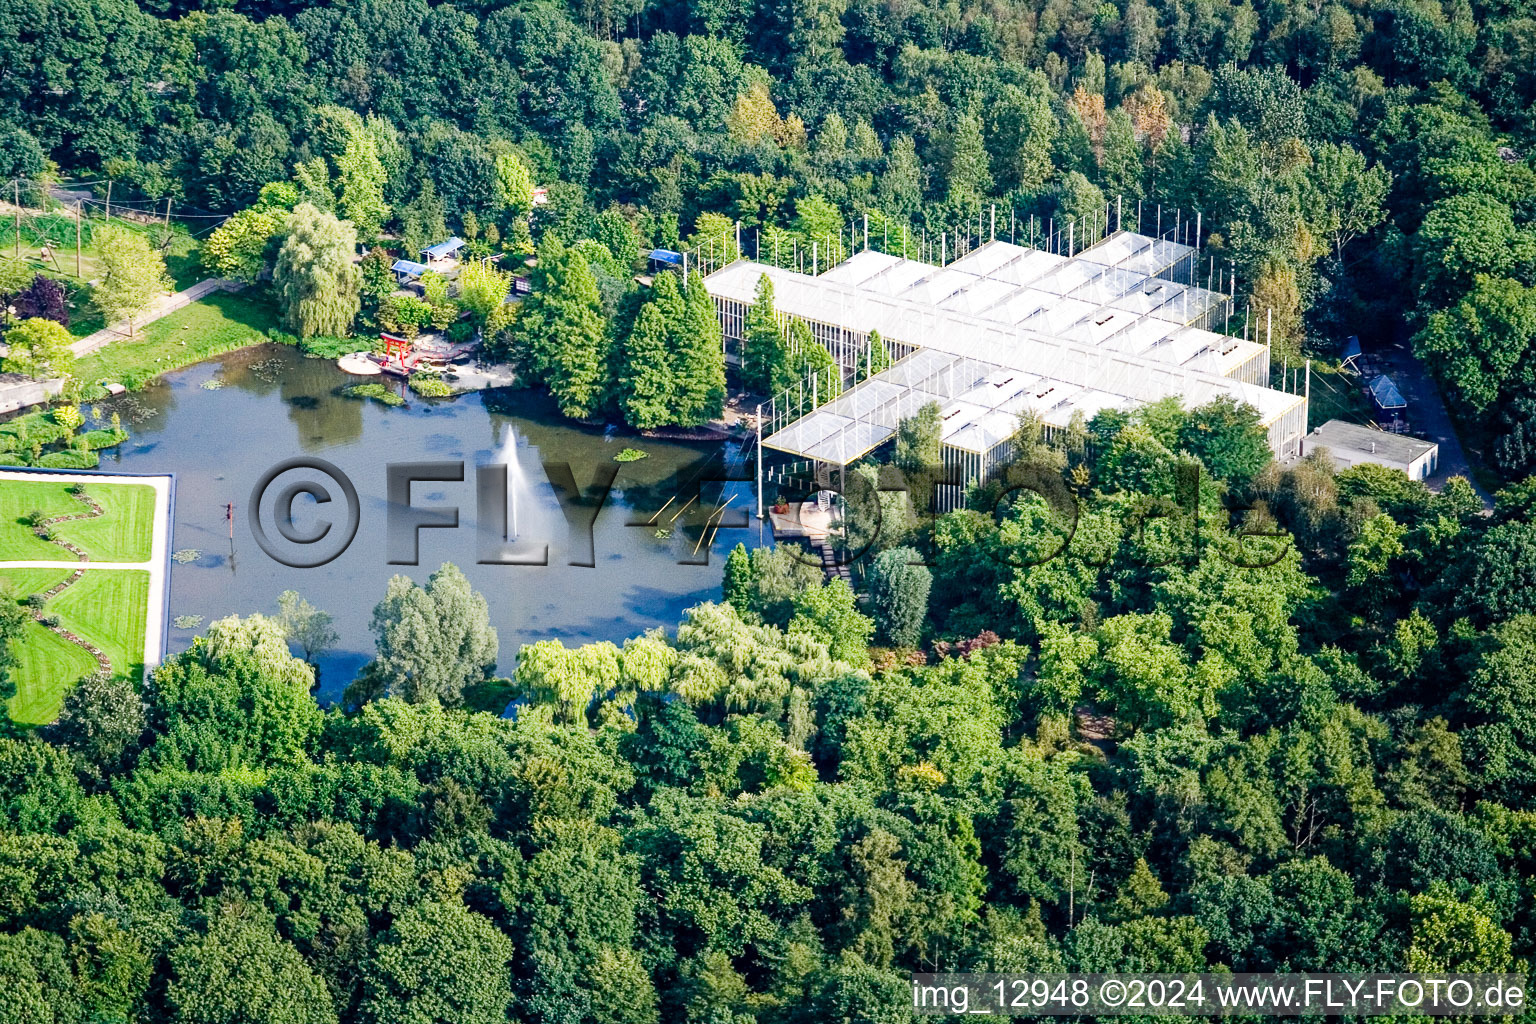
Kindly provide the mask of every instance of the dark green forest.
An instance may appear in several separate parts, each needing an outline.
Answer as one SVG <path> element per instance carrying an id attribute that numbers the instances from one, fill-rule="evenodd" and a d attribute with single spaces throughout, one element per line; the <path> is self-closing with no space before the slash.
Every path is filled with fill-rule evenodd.
<path id="1" fill-rule="evenodd" d="M 868 602 L 789 547 L 734 551 L 724 566 L 723 601 L 693 607 L 674 632 L 571 648 L 551 639 L 521 649 L 514 680 L 489 679 L 499 646 L 482 598 L 448 565 L 424 587 L 398 576 L 374 612 L 378 654 L 335 708 L 315 704 L 313 668 L 289 651 L 324 635 L 259 615 L 218 621 L 144 685 L 93 678 L 73 690 L 57 723 L 0 741 L 0 1013 L 5 1022 L 525 1022 L 798 1024 L 912 1020 L 906 972 L 957 969 L 1024 971 L 1526 971 L 1536 937 L 1531 880 L 1536 871 L 1536 486 L 1502 490 L 1491 518 L 1463 479 L 1436 493 L 1378 466 L 1335 473 L 1323 455 L 1281 470 L 1252 414 L 1228 403 L 1187 411 L 1163 402 L 1134 415 L 1105 414 L 1044 445 L 1037 424 L 1021 424 L 1012 476 L 972 495 L 971 509 L 935 515 L 923 499 L 927 417 L 905 424 L 893 463 L 858 468 L 846 531 Z"/>
<path id="2" fill-rule="evenodd" d="M 113 181 L 115 203 L 243 215 L 202 258 L 260 268 L 276 223 L 301 201 L 346 215 L 364 244 L 457 231 L 481 245 L 540 255 L 534 292 L 506 336 L 531 348 L 564 411 L 585 418 L 611 397 L 632 423 L 699 423 L 719 409 L 718 359 L 669 388 L 600 366 L 593 337 L 623 338 L 632 363 L 707 336 L 707 298 L 695 277 L 639 310 L 622 256 L 633 245 L 705 245 L 735 221 L 766 242 L 836 239 L 867 214 L 882 238 L 955 230 L 995 203 L 1018 218 L 1087 223 L 1115 197 L 1203 213 L 1208 253 L 1236 270 L 1239 304 L 1273 310 L 1277 356 L 1335 358 L 1346 336 L 1411 336 L 1504 482 L 1491 513 L 1459 477 L 1437 493 L 1377 466 L 1336 472 L 1324 457 L 1275 466 L 1252 411 L 1228 405 L 1102 413 L 1045 441 L 1038 422 L 1020 422 L 1016 463 L 957 512 L 933 510 L 936 409 L 904 423 L 891 457 L 851 473 L 846 531 L 854 589 L 786 548 L 731 553 L 720 600 L 694 607 L 674 631 L 570 649 L 551 640 L 521 650 L 514 680 L 490 678 L 499 649 L 481 598 L 448 566 L 426 588 L 396 580 L 375 611 L 378 654 L 337 707 L 321 708 L 282 623 L 257 615 L 220 621 L 144 683 L 84 680 L 51 726 L 0 738 L 0 1024 L 483 1024 L 819 1024 L 909 1021 L 910 971 L 1527 971 L 1536 943 L 1536 340 L 1536 9 L 1527 3 L 1409 0 L 1297 3 L 848 0 L 615 4 L 242 3 L 197 7 L 167 0 L 0 0 L 0 180 Z M 482 280 L 486 327 L 504 294 Z M 584 339 L 585 364 L 562 357 L 565 336 Z M 747 369 L 773 382 L 784 352 Z M 548 187 L 549 204 L 526 209 L 529 184 Z"/>

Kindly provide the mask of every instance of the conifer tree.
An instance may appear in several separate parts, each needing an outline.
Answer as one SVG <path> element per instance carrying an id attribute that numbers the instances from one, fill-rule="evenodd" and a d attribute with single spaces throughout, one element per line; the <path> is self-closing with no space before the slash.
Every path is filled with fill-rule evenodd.
<path id="1" fill-rule="evenodd" d="M 629 425 L 637 429 L 650 429 L 673 422 L 673 399 L 676 387 L 671 367 L 671 356 L 667 350 L 668 328 L 659 303 L 652 301 L 643 305 L 623 346 L 618 377 L 619 404 Z"/>
<path id="2" fill-rule="evenodd" d="M 882 552 L 874 559 L 869 576 L 870 605 L 880 640 L 899 646 L 913 646 L 917 644 L 927 612 L 932 575 L 928 568 L 920 564 L 918 552 L 911 548 L 901 547 Z"/>
<path id="3" fill-rule="evenodd" d="M 818 402 L 828 401 L 840 392 L 840 376 L 835 371 L 836 365 L 825 347 L 816 341 L 809 327 L 802 321 L 796 320 L 791 323 L 789 343 L 791 356 L 781 366 L 773 387 L 775 394 L 804 383 L 806 400 L 815 397 Z M 813 374 L 818 382 L 813 386 L 809 379 Z"/>
<path id="4" fill-rule="evenodd" d="M 606 333 L 596 281 L 588 264 L 578 251 L 566 250 L 552 237 L 541 250 L 534 291 L 524 303 L 514 331 L 514 347 L 525 354 L 535 375 L 546 382 L 562 413 L 573 418 L 586 418 L 597 412 L 606 390 L 605 358 Z"/>
<path id="5" fill-rule="evenodd" d="M 686 312 L 685 302 L 676 276 L 670 273 L 661 273 L 656 276 L 649 302 L 657 305 L 668 334 L 669 352 L 675 352 L 684 323 Z"/>
<path id="6" fill-rule="evenodd" d="M 773 285 L 767 275 L 762 275 L 757 285 L 753 304 L 745 317 L 742 375 L 743 382 L 748 389 L 759 393 L 776 394 L 773 386 L 782 373 L 781 367 L 787 363 L 787 346 L 784 334 L 777 322 L 773 302 Z"/>
<path id="7" fill-rule="evenodd" d="M 751 596 L 755 574 L 752 567 L 749 553 L 744 544 L 738 543 L 729 554 L 724 567 L 723 588 L 723 599 L 733 606 L 739 614 L 746 615 L 751 609 Z"/>
<path id="8" fill-rule="evenodd" d="M 683 299 L 684 314 L 674 370 L 674 379 L 677 390 L 677 421 L 683 425 L 693 426 L 706 423 L 722 415 L 726 390 L 723 346 L 719 322 L 714 305 L 699 274 L 690 274 Z"/>
<path id="9" fill-rule="evenodd" d="M 867 379 L 890 367 L 892 361 L 885 343 L 877 330 L 871 330 L 868 336 L 866 350 L 855 373 L 856 380 Z"/>

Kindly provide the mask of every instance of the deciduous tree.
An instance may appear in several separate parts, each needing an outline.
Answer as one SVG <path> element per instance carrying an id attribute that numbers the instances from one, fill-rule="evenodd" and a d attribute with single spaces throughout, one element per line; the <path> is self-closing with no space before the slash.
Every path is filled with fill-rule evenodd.
<path id="1" fill-rule="evenodd" d="M 34 318 L 22 321 L 8 330 L 4 336 L 8 351 L 0 367 L 9 373 L 17 373 L 36 378 L 56 377 L 68 374 L 73 369 L 74 359 L 70 346 L 74 339 L 65 328 L 53 320 Z"/>
<path id="2" fill-rule="evenodd" d="M 135 321 L 152 307 L 156 300 L 171 288 L 163 256 L 151 247 L 145 235 L 128 229 L 109 225 L 94 229 L 93 238 L 99 253 L 100 278 L 91 294 L 92 301 L 110 325 L 127 319 L 131 336 L 134 332 Z"/>
<path id="3" fill-rule="evenodd" d="M 461 571 L 447 562 L 432 575 L 424 588 L 401 574 L 390 579 L 384 599 L 374 608 L 371 627 L 376 637 L 378 656 L 362 673 L 353 695 L 360 697 L 398 696 L 415 703 L 434 701 L 451 707 L 460 703 L 465 687 L 485 679 L 496 662 L 499 645 L 496 630 L 490 624 L 486 598 L 472 589 Z"/>

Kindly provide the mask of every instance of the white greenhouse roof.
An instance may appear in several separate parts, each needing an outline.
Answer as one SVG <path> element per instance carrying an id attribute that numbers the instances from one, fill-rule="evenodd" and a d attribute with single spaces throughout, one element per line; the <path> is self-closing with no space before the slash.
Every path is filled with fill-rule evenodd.
<path id="1" fill-rule="evenodd" d="M 760 276 L 774 284 L 774 306 L 782 314 L 839 327 L 857 336 L 877 329 L 885 339 L 919 351 L 764 439 L 770 447 L 844 465 L 889 439 L 900 420 L 931 400 L 945 407 L 944 441 L 952 447 L 983 453 L 1012 434 L 1019 412 L 1033 407 L 1052 425 L 1064 426 L 1076 409 L 1089 418 L 1102 409 L 1133 406 L 1176 394 L 1196 406 L 1223 394 L 1255 407 L 1266 425 L 1274 424 L 1303 398 L 1230 377 L 1263 351 L 1263 346 L 1192 326 L 1208 313 L 1218 318 L 1231 308 L 1229 296 L 1155 276 L 1170 271 L 1195 253 L 1191 247 L 1121 231 L 1070 258 L 994 240 L 943 268 L 874 251 L 861 252 L 817 277 L 750 261 L 738 261 L 708 276 L 705 284 L 714 296 L 751 305 Z"/>

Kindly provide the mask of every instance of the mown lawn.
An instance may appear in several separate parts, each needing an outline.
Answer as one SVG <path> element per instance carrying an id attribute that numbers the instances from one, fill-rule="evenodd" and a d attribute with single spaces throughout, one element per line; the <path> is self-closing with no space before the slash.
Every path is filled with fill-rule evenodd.
<path id="1" fill-rule="evenodd" d="M 94 660 L 83 651 L 32 621 L 27 621 L 22 636 L 13 644 L 17 662 L 11 672 L 18 691 L 9 703 L 9 714 L 15 722 L 27 725 L 44 724 L 56 717 L 64 694 L 75 680 L 95 669 Z M 69 575 L 69 570 L 59 569 L 0 569 L 0 590 L 7 591 L 19 602 L 31 594 L 43 592 Z"/>
<path id="2" fill-rule="evenodd" d="M 59 568 L 27 569 L 6 568 L 0 570 L 0 590 L 9 589 L 18 600 L 26 598 L 30 594 L 43 592 L 69 575 L 71 570 Z"/>
<path id="3" fill-rule="evenodd" d="M 143 327 L 134 338 L 115 341 L 76 362 L 75 373 L 80 380 L 92 383 L 104 381 L 120 382 L 131 389 L 143 386 L 156 376 L 236 349 L 266 341 L 266 331 L 279 325 L 269 290 L 249 288 L 239 293 L 216 293 Z"/>
<path id="4" fill-rule="evenodd" d="M 18 661 L 11 674 L 17 690 L 9 705 L 10 718 L 20 725 L 35 726 L 47 724 L 57 718 L 65 694 L 81 678 L 95 671 L 96 663 L 89 654 L 33 621 L 28 621 L 20 641 L 14 645 Z"/>
<path id="5" fill-rule="evenodd" d="M 136 570 L 87 572 L 80 580 L 46 604 L 44 611 L 58 616 L 63 627 L 97 644 L 110 659 L 115 673 L 135 678 L 142 673 L 149 581 L 148 573 Z M 14 646 L 17 662 L 11 673 L 18 691 L 9 704 L 10 718 L 22 725 L 43 725 L 56 718 L 66 692 L 77 680 L 96 671 L 96 662 L 87 652 L 31 620 Z M 21 601 L 29 594 L 43 592 L 69 574 L 69 570 L 57 569 L 0 569 L 0 585 Z"/>
<path id="6" fill-rule="evenodd" d="M 44 611 L 58 615 L 64 628 L 90 640 L 102 649 L 112 663 L 114 674 L 136 677 L 142 672 L 149 584 L 149 573 L 136 570 L 90 570 L 78 581 L 49 602 Z"/>
<path id="7" fill-rule="evenodd" d="M 148 485 L 90 484 L 89 492 L 107 513 L 99 518 L 59 524 L 53 528 L 56 535 L 82 547 L 94 561 L 135 562 L 149 559 L 153 532 L 154 492 Z M 71 560 L 70 552 L 36 537 L 22 519 L 35 509 L 48 515 L 67 514 L 86 510 L 86 506 L 68 494 L 69 483 L 42 480 L 34 481 L 0 480 L 0 560 Z"/>

